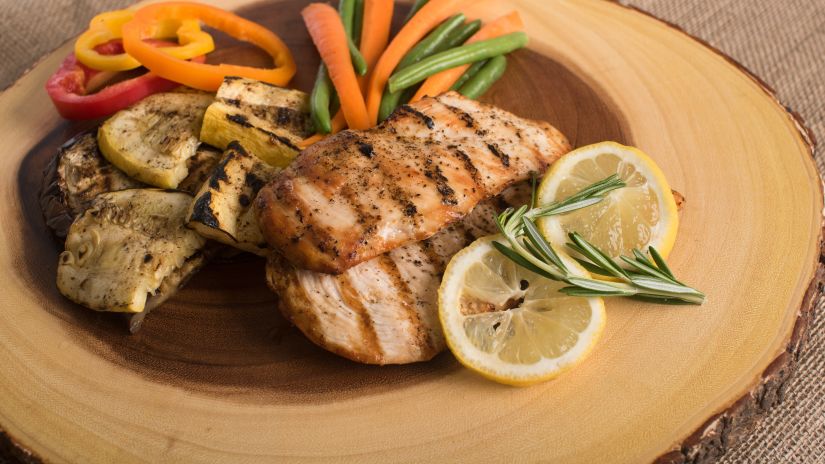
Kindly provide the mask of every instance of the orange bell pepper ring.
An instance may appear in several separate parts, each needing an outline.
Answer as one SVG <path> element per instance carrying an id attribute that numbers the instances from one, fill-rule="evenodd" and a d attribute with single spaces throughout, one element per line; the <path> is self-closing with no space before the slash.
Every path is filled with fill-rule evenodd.
<path id="1" fill-rule="evenodd" d="M 209 91 L 216 91 L 226 76 L 241 76 L 284 87 L 296 73 L 296 67 L 292 54 L 280 38 L 269 29 L 224 10 L 202 4 L 185 2 L 168 2 L 148 5 L 136 11 L 133 20 L 125 24 L 122 30 L 124 47 L 127 53 L 156 75 L 198 89 Z M 249 42 L 260 47 L 272 57 L 276 67 L 269 69 L 227 64 L 212 65 L 185 61 L 169 55 L 161 49 L 146 43 L 142 39 L 151 36 L 158 22 L 171 19 L 182 20 L 198 20 L 239 40 Z"/>

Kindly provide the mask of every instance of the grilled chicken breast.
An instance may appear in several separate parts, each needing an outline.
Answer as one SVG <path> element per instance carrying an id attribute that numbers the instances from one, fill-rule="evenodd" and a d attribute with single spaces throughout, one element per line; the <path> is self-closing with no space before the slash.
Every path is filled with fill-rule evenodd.
<path id="1" fill-rule="evenodd" d="M 443 272 L 451 256 L 476 238 L 496 231 L 492 216 L 507 205 L 522 204 L 529 201 L 529 189 L 522 183 L 494 199 L 481 203 L 461 221 L 453 223 L 427 240 L 408 244 L 357 265 L 338 275 L 297 269 L 277 254 L 271 254 L 267 267 L 267 279 L 271 288 L 280 295 L 279 304 L 281 312 L 312 341 L 323 348 L 354 361 L 373 364 L 402 364 L 428 360 L 446 348 L 437 313 L 437 292 Z"/>
<path id="2" fill-rule="evenodd" d="M 425 239 L 467 214 L 478 202 L 496 195 L 515 182 L 526 179 L 531 171 L 539 173 L 571 147 L 564 136 L 547 123 L 525 120 L 500 109 L 464 98 L 454 92 L 400 107 L 380 126 L 366 131 L 345 131 L 313 145 L 301 153 L 291 165 L 260 191 L 255 204 L 259 223 L 267 242 L 297 267 L 319 272 L 340 273 L 359 263 L 381 255 L 402 245 Z"/>

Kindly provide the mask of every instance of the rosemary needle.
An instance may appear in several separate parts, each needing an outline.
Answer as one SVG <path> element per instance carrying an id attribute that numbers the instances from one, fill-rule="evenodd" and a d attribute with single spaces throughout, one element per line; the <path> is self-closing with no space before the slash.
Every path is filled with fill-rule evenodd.
<path id="1" fill-rule="evenodd" d="M 662 257 L 654 247 L 649 247 L 647 255 L 635 249 L 632 257 L 620 256 L 627 269 L 575 232 L 568 234 L 567 247 L 585 258 L 576 260 L 592 273 L 614 277 L 618 282 L 579 277 L 572 274 L 556 252 L 538 230 L 534 221 L 538 218 L 566 213 L 593 205 L 603 200 L 611 191 L 624 187 L 624 182 L 615 174 L 599 182 L 594 183 L 565 200 L 540 206 L 536 205 L 536 184 L 534 178 L 531 204 L 517 208 L 509 208 L 494 218 L 507 243 L 493 242 L 496 249 L 518 265 L 550 279 L 567 283 L 560 291 L 571 296 L 590 297 L 620 296 L 667 304 L 702 304 L 706 298 L 703 293 L 678 281 Z"/>

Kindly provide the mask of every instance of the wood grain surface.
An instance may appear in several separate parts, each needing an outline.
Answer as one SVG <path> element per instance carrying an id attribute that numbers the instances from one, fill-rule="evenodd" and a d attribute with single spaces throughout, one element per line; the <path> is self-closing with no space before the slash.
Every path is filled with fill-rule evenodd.
<path id="1" fill-rule="evenodd" d="M 70 48 L 64 45 L 0 97 L 0 129 L 7 141 L 0 171 L 5 225 L 0 233 L 0 258 L 6 290 L 0 297 L 0 427 L 18 457 L 53 462 L 270 462 L 276 458 L 291 461 L 498 461 L 520 457 L 528 461 L 585 462 L 701 461 L 716 456 L 724 429 L 754 410 L 747 398 L 768 398 L 771 382 L 790 368 L 810 302 L 818 290 L 823 195 L 805 134 L 766 89 L 719 54 L 661 22 L 615 4 L 595 1 L 554 1 L 552 9 L 539 0 L 513 1 L 526 19 L 532 49 L 515 53 L 504 79 L 484 98 L 522 116 L 547 120 L 562 130 L 578 146 L 606 139 L 635 144 L 657 159 L 675 189 L 686 195 L 679 238 L 670 260 L 677 273 L 709 295 L 704 307 L 664 307 L 610 300 L 606 335 L 585 365 L 553 382 L 523 390 L 494 385 L 462 369 L 448 353 L 427 364 L 383 368 L 353 364 L 314 347 L 280 318 L 264 281 L 262 261 L 254 258 L 209 266 L 174 299 L 148 317 L 141 332 L 131 337 L 118 315 L 96 314 L 63 300 L 53 284 L 59 246 L 47 233 L 36 202 L 42 169 L 62 141 L 92 124 L 68 124 L 57 117 L 41 87 Z M 303 2 L 288 1 L 242 6 L 241 14 L 274 29 L 287 41 L 300 66 L 293 85 L 308 91 L 318 59 L 297 15 Z M 267 64 L 263 53 L 219 36 L 220 50 L 213 58 L 253 64 Z"/>

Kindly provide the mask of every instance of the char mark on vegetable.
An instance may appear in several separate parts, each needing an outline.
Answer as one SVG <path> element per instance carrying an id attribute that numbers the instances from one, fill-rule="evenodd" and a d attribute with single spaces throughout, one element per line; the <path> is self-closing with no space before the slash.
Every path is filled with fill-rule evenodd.
<path id="1" fill-rule="evenodd" d="M 214 170 L 209 180 L 209 187 L 217 191 L 221 190 L 220 189 L 220 182 L 228 182 L 228 177 L 226 171 L 226 167 L 229 162 L 236 156 L 230 151 L 217 165 Z"/>
<path id="2" fill-rule="evenodd" d="M 206 192 L 206 193 L 197 198 L 193 206 L 192 216 L 198 218 L 198 221 L 210 227 L 215 228 L 219 228 L 219 222 L 211 207 L 211 192 Z"/>
<path id="3" fill-rule="evenodd" d="M 238 114 L 233 115 L 229 114 L 225 116 L 229 121 L 233 122 L 247 128 L 254 127 L 249 122 L 246 116 Z"/>

